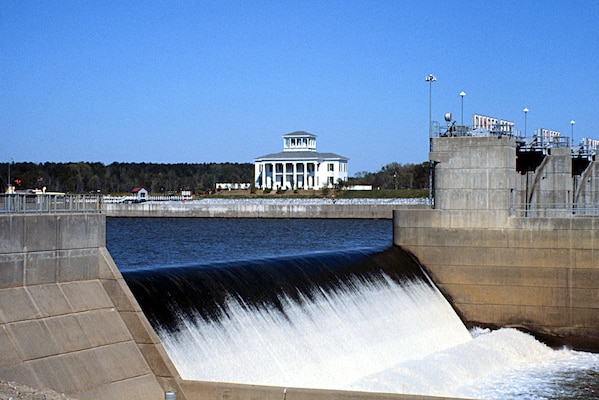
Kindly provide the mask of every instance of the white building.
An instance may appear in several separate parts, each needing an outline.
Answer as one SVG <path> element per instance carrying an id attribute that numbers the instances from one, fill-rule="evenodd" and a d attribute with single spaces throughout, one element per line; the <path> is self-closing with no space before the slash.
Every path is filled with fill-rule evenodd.
<path id="1" fill-rule="evenodd" d="M 321 153 L 316 151 L 316 135 L 301 131 L 296 131 L 283 136 L 284 144 L 282 152 L 265 155 L 254 159 L 255 163 L 255 184 L 257 188 L 288 189 L 317 189 L 334 186 L 339 180 L 348 181 L 348 171 L 347 166 L 348 158 L 332 153 Z"/>

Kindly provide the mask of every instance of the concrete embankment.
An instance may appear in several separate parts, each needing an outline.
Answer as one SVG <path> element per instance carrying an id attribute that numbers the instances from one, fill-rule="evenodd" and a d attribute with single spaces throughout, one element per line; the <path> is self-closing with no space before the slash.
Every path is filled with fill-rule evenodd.
<path id="1" fill-rule="evenodd" d="M 0 381 L 17 382 L 34 388 L 47 388 L 80 400 L 163 400 L 166 391 L 175 390 L 177 400 L 214 400 L 227 398 L 243 400 L 334 400 L 355 399 L 424 400 L 443 399 L 438 397 L 271 387 L 182 380 L 173 364 L 122 277 L 105 246 L 105 215 L 97 213 L 51 213 L 12 214 L 0 214 L 0 334 Z"/>
<path id="2" fill-rule="evenodd" d="M 0 214 L 0 359 L 0 380 L 19 382 L 31 387 L 52 389 L 78 399 L 162 399 L 166 390 L 179 390 L 176 371 L 105 247 L 105 216 L 99 213 L 81 214 L 74 213 L 48 214 Z"/>
<path id="3" fill-rule="evenodd" d="M 177 202 L 151 202 L 127 204 L 105 203 L 104 208 L 107 217 L 176 217 L 225 218 L 299 218 L 332 219 L 340 218 L 355 219 L 393 219 L 393 209 L 421 209 L 429 207 L 425 199 L 340 199 L 334 202 L 330 199 L 204 199 L 195 201 Z"/>

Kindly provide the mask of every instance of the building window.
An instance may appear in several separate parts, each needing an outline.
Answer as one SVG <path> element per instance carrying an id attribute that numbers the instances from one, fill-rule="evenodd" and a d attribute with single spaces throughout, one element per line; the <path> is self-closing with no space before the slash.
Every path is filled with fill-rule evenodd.
<path id="1" fill-rule="evenodd" d="M 334 164 L 332 163 L 328 163 L 328 171 L 330 172 L 334 171 Z"/>

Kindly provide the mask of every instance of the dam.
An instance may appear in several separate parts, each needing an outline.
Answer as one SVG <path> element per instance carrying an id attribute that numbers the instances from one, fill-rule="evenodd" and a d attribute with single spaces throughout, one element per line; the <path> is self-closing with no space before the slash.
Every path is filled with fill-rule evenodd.
<path id="1" fill-rule="evenodd" d="M 64 195 L 53 196 L 44 194 L 32 196 L 7 195 L 2 198 L 4 212 L 0 214 L 0 370 L 0 380 L 19 383 L 36 388 L 48 388 L 76 399 L 119 399 L 160 400 L 175 392 L 177 399 L 220 399 L 224 398 L 272 400 L 343 399 L 367 398 L 371 399 L 414 400 L 438 399 L 443 397 L 412 395 L 393 393 L 370 393 L 352 390 L 325 390 L 318 388 L 284 387 L 275 385 L 259 386 L 254 384 L 186 379 L 182 377 L 111 256 L 106 247 L 106 220 L 100 199 L 94 196 Z"/>
<path id="2" fill-rule="evenodd" d="M 575 153 L 558 143 L 536 146 L 511 135 L 498 132 L 483 136 L 451 134 L 432 138 L 430 159 L 434 169 L 434 204 L 394 210 L 392 223 L 394 248 L 389 252 L 339 253 L 273 260 L 261 264 L 227 265 L 219 272 L 200 264 L 202 271 L 183 267 L 174 274 L 120 272 L 106 247 L 106 218 L 100 200 L 84 196 L 64 196 L 46 202 L 46 197 L 27 199 L 0 215 L 0 324 L 0 380 L 16 381 L 35 387 L 48 387 L 78 399 L 163 399 L 166 392 L 177 392 L 177 399 L 342 399 L 361 398 L 384 399 L 438 399 L 443 397 L 397 394 L 397 388 L 384 389 L 395 394 L 367 392 L 360 385 L 341 390 L 289 387 L 268 380 L 258 387 L 251 380 L 241 383 L 181 376 L 182 365 L 173 362 L 170 344 L 155 332 L 154 323 L 165 316 L 148 314 L 138 300 L 146 288 L 161 288 L 171 277 L 182 282 L 201 271 L 205 280 L 221 274 L 235 285 L 215 290 L 216 312 L 209 309 L 198 321 L 222 320 L 223 312 L 242 318 L 224 331 L 214 328 L 212 338 L 228 338 L 243 325 L 272 333 L 285 320 L 297 327 L 312 326 L 320 346 L 332 351 L 333 345 L 322 345 L 323 334 L 315 328 L 347 311 L 347 317 L 362 316 L 368 321 L 364 333 L 374 326 L 376 334 L 384 333 L 388 315 L 379 316 L 384 325 L 376 325 L 376 311 L 393 306 L 392 316 L 414 306 L 433 305 L 451 320 L 441 326 L 441 333 L 455 332 L 455 348 L 470 341 L 467 329 L 459 325 L 460 319 L 470 327 L 514 327 L 533 334 L 547 343 L 591 350 L 598 349 L 596 221 L 595 159 L 591 153 Z M 248 282 L 253 268 L 265 276 L 274 274 L 281 264 L 297 275 L 276 278 L 276 282 L 298 282 L 307 277 L 312 283 L 288 285 L 284 297 L 301 301 L 280 302 L 280 292 L 256 298 L 253 292 L 237 296 L 234 291 Z M 526 353 L 550 354 L 539 342 L 525 343 Z M 507 343 L 514 343 L 513 331 L 500 331 L 502 353 Z M 333 277 L 347 277 L 355 273 L 342 292 Z M 216 360 L 230 348 L 210 346 Z M 218 365 L 236 364 L 241 357 L 236 353 Z M 226 298 L 248 298 L 247 304 L 231 305 Z M 353 336 L 361 336 L 348 327 L 336 341 L 344 344 L 349 329 Z M 422 328 L 407 334 L 433 340 Z M 451 359 L 454 367 L 460 363 L 454 354 L 441 352 L 440 357 Z M 317 295 L 301 286 L 331 288 Z M 273 325 L 255 325 L 255 317 L 264 321 L 282 319 Z M 439 361 L 424 354 L 425 370 Z M 442 298 L 447 298 L 459 318 L 453 318 Z M 182 330 L 173 320 L 167 334 Z M 253 310 L 263 307 L 275 313 L 255 314 Z M 314 359 L 310 345 L 300 354 Z M 409 271 L 407 275 L 393 276 L 398 269 Z M 338 269 L 331 276 L 324 273 L 332 266 Z M 193 310 L 183 307 L 190 317 L 196 318 Z M 386 345 L 384 352 L 396 338 L 392 335 Z M 234 349 L 246 348 L 244 340 Z M 276 360 L 285 357 L 284 348 Z M 444 296 L 436 296 L 436 286 Z M 400 326 L 388 331 L 400 332 Z M 383 379 L 373 374 L 371 380 Z M 424 272 L 413 266 L 422 265 Z"/>
<path id="3" fill-rule="evenodd" d="M 436 284 L 451 302 L 464 321 L 471 326 L 514 327 L 533 333 L 548 343 L 595 351 L 599 350 L 599 255 L 597 247 L 599 236 L 599 164 L 595 158 L 595 150 L 584 145 L 569 148 L 563 137 L 544 138 L 540 137 L 522 138 L 500 127 L 489 129 L 482 134 L 471 130 L 448 128 L 437 131 L 431 138 L 430 155 L 434 204 L 427 210 L 395 210 L 394 215 L 394 244 L 410 252 L 420 261 Z"/>

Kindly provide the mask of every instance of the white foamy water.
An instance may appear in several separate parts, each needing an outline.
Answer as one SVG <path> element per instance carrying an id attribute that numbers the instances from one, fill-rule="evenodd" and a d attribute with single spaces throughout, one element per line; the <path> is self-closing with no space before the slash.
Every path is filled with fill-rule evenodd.
<path id="1" fill-rule="evenodd" d="M 199 319 L 182 321 L 181 333 L 173 334 L 158 332 L 166 348 L 183 378 L 188 379 L 296 387 L 336 389 L 493 399 L 528 398 L 577 398 L 562 395 L 564 378 L 578 372 L 585 379 L 599 378 L 599 355 L 565 350 L 554 351 L 528 335 L 513 329 L 468 332 L 448 303 L 438 291 L 423 282 L 399 284 L 388 279 L 383 283 L 355 282 L 354 287 L 332 294 L 318 293 L 301 305 L 284 298 L 286 317 L 276 310 L 251 309 L 242 303 L 232 300 L 228 302 L 227 317 L 217 323 L 208 323 Z"/>
<path id="2" fill-rule="evenodd" d="M 302 306 L 286 299 L 284 308 L 288 318 L 273 310 L 247 310 L 243 305 L 233 301 L 229 302 L 228 317 L 219 324 L 184 320 L 185 329 L 177 335 L 160 334 L 164 344 L 182 376 L 187 379 L 228 381 L 242 383 L 320 388 L 342 388 L 365 376 L 395 365 L 398 361 L 415 359 L 470 340 L 469 333 L 439 292 L 423 283 L 412 283 L 402 286 L 390 280 L 382 284 L 361 283 L 350 291 L 344 291 L 333 294 L 316 293 L 314 301 L 307 300 Z M 445 327 L 442 332 L 437 329 L 439 324 Z"/>

